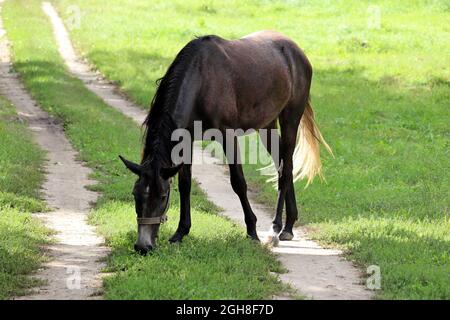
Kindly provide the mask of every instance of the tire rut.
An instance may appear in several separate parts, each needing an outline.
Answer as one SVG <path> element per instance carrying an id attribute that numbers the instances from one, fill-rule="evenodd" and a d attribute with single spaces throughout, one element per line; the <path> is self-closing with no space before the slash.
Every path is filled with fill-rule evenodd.
<path id="1" fill-rule="evenodd" d="M 70 300 L 101 299 L 100 293 L 102 284 L 100 277 L 100 272 L 104 265 L 100 260 L 108 254 L 108 248 L 103 246 L 104 240 L 96 234 L 94 228 L 85 222 L 92 202 L 96 202 L 97 194 L 85 188 L 94 183 L 89 177 L 91 170 L 75 159 L 79 156 L 65 136 L 59 121 L 43 111 L 27 92 L 20 81 L 18 75 L 12 72 L 9 46 L 0 16 L 0 93 L 4 96 L 16 107 L 20 119 L 26 123 L 31 131 L 35 142 L 46 152 L 47 160 L 44 165 L 45 175 L 45 181 L 42 187 L 43 197 L 47 204 L 53 211 L 33 214 L 42 220 L 44 224 L 55 232 L 54 243 L 43 248 L 48 260 L 33 276 L 44 281 L 45 285 L 33 290 L 29 295 L 15 298 L 22 300 Z M 0 14 L 1 10 L 2 0 L 0 0 Z"/>

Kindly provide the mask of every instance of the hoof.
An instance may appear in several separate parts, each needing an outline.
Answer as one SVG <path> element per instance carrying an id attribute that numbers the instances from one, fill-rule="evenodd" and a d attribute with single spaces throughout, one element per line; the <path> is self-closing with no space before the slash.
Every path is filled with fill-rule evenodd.
<path id="1" fill-rule="evenodd" d="M 151 252 L 154 249 L 153 246 L 149 245 L 147 246 L 141 246 L 137 244 L 135 244 L 134 247 L 135 251 L 141 255 L 144 256 Z"/>
<path id="2" fill-rule="evenodd" d="M 290 232 L 283 230 L 285 231 L 282 231 L 279 235 L 279 240 L 284 241 L 288 241 L 292 240 L 294 236 L 292 232 Z"/>
<path id="3" fill-rule="evenodd" d="M 277 247 L 279 246 L 279 242 L 280 240 L 278 234 L 273 234 L 268 236 L 267 243 L 273 247 Z"/>
<path id="4" fill-rule="evenodd" d="M 169 239 L 170 244 L 171 243 L 181 243 L 184 236 L 181 234 L 177 232 Z"/>

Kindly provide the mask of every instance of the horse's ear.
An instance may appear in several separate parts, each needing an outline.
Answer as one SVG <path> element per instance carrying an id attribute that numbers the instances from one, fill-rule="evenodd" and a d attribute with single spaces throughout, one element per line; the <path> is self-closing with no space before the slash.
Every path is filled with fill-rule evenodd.
<path id="1" fill-rule="evenodd" d="M 119 156 L 119 157 L 125 165 L 129 170 L 137 175 L 141 175 L 142 169 L 141 165 L 134 163 L 128 160 L 127 160 L 120 155 Z"/>
<path id="2" fill-rule="evenodd" d="M 167 168 L 163 168 L 160 170 L 160 174 L 162 178 L 167 180 L 168 179 L 172 177 L 176 174 L 177 174 L 183 165 L 183 163 L 180 164 L 173 167 Z"/>

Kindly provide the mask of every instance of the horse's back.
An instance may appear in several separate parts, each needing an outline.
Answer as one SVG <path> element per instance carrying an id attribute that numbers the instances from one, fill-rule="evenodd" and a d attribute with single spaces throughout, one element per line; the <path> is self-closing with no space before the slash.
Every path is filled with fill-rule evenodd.
<path id="1" fill-rule="evenodd" d="M 292 40 L 280 33 L 272 31 L 260 31 L 236 40 L 228 40 L 215 36 L 209 36 L 202 38 L 202 77 L 205 81 L 203 93 L 206 108 L 211 112 L 222 114 L 222 121 L 229 125 L 238 121 L 238 125 L 245 128 L 255 128 L 262 127 L 273 121 L 292 97 L 296 85 L 295 81 L 298 77 L 292 74 L 297 69 L 294 65 L 301 65 L 302 52 Z M 260 114 L 260 117 L 255 117 L 255 114 Z M 219 102 L 216 97 L 220 97 Z"/>

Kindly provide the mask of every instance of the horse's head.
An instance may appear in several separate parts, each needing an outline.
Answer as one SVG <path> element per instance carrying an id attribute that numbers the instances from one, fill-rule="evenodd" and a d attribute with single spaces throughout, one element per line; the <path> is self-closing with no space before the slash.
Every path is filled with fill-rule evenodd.
<path id="1" fill-rule="evenodd" d="M 166 212 L 169 206 L 170 184 L 170 178 L 174 176 L 181 168 L 181 164 L 177 166 L 168 168 L 163 168 L 151 163 L 144 165 L 140 165 L 127 160 L 119 156 L 127 168 L 132 172 L 138 176 L 132 192 L 135 200 L 135 206 L 137 215 L 138 229 L 138 239 L 134 246 L 135 250 L 141 254 L 145 254 L 156 247 L 156 239 L 158 235 L 160 224 L 166 220 Z"/>

